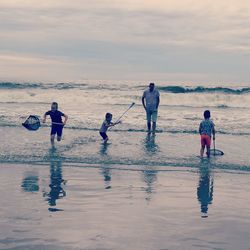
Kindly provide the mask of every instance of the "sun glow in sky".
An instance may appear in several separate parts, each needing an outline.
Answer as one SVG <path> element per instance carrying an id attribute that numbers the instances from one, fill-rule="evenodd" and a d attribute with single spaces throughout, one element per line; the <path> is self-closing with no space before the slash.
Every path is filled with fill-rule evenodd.
<path id="1" fill-rule="evenodd" d="M 249 69 L 250 63 L 250 2 L 242 0 L 179 0 L 175 1 L 165 0 L 88 0 L 48 0 L 1 0 L 0 5 L 0 66 L 1 80 L 42 81 L 47 81 L 110 80 L 154 80 L 182 82 L 235 82 L 248 83 L 250 79 Z"/>

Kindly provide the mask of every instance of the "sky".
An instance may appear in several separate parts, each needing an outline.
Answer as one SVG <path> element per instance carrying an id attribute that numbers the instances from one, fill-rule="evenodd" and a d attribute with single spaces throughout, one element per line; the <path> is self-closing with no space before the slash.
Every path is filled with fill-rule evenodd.
<path id="1" fill-rule="evenodd" d="M 177 82 L 196 82 L 221 83 L 236 82 L 248 84 L 250 79 L 250 1 L 238 0 L 112 0 L 0 0 L 0 81 L 10 80 L 17 81 L 70 81 L 103 80 L 154 81 Z"/>

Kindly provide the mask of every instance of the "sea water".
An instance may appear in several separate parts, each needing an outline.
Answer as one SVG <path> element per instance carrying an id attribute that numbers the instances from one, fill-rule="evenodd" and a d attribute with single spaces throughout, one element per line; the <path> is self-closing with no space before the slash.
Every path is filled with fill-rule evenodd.
<path id="1" fill-rule="evenodd" d="M 245 85 L 230 84 L 198 85 L 183 85 L 156 83 L 161 96 L 156 135 L 146 133 L 145 112 L 141 104 L 141 97 L 148 84 L 135 82 L 95 82 L 77 83 L 20 83 L 4 82 L 0 83 L 0 133 L 1 137 L 0 152 L 0 187 L 1 195 L 0 228 L 0 249 L 202 249 L 250 249 L 248 233 L 250 229 L 249 202 L 249 181 L 250 159 L 249 155 L 250 123 L 250 88 Z M 37 131 L 28 131 L 20 124 L 31 114 L 42 117 L 53 101 L 59 102 L 59 109 L 70 117 L 64 129 L 62 141 L 52 150 L 49 140 L 50 120 Z M 198 159 L 200 144 L 198 128 L 205 109 L 211 110 L 212 118 L 216 126 L 216 147 L 224 152 L 224 156 L 209 159 Z M 123 123 L 118 125 L 108 132 L 110 140 L 107 144 L 103 144 L 98 132 L 106 112 L 112 112 L 114 121 L 127 109 L 132 102 L 136 102 L 134 106 L 123 118 Z"/>
<path id="2" fill-rule="evenodd" d="M 50 109 L 50 105 L 54 101 L 58 102 L 60 110 L 69 116 L 68 122 L 64 129 L 63 141 L 58 146 L 59 151 L 66 161 L 84 163 L 98 163 L 102 162 L 141 165 L 147 164 L 156 165 L 181 165 L 197 166 L 197 160 L 195 156 L 199 155 L 199 141 L 198 130 L 199 124 L 203 117 L 204 110 L 209 109 L 217 131 L 215 147 L 225 152 L 225 156 L 215 160 L 219 167 L 231 168 L 233 166 L 237 168 L 247 168 L 250 163 L 248 144 L 250 133 L 250 87 L 230 84 L 207 85 L 199 86 L 195 85 L 179 86 L 161 83 L 156 85 L 160 92 L 160 100 L 159 115 L 157 123 L 157 132 L 155 136 L 148 136 L 146 132 L 146 119 L 145 112 L 141 104 L 141 98 L 143 91 L 147 88 L 147 84 L 131 82 L 95 82 L 73 83 L 21 83 L 1 82 L 0 87 L 0 97 L 1 103 L 0 116 L 1 146 L 0 161 L 15 162 L 30 161 L 34 160 L 42 162 L 46 161 L 45 153 L 49 146 L 50 120 L 36 132 L 31 132 L 22 127 L 21 123 L 31 114 L 42 117 L 45 112 Z M 109 152 L 108 159 L 100 157 L 101 139 L 98 132 L 106 112 L 112 112 L 114 122 L 129 106 L 133 101 L 136 105 L 122 118 L 123 123 L 118 125 L 109 132 L 111 146 L 107 145 Z M 146 151 L 155 151 L 157 156 L 152 156 L 152 152 Z"/>

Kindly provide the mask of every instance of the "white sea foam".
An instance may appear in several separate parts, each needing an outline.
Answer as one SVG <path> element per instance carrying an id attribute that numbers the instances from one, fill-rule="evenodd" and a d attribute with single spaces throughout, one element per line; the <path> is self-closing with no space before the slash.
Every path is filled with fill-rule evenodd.
<path id="1" fill-rule="evenodd" d="M 141 130 L 145 129 L 145 113 L 141 104 L 141 97 L 144 87 L 138 84 L 105 84 L 97 83 L 89 84 L 83 83 L 79 84 L 67 83 L 51 83 L 49 84 L 41 84 L 17 85 L 17 87 L 6 88 L 2 88 L 0 92 L 0 97 L 2 108 L 0 112 L 0 125 L 20 125 L 22 118 L 30 114 L 35 114 L 42 116 L 50 107 L 51 101 L 58 101 L 60 109 L 70 116 L 68 126 L 77 129 L 98 129 L 103 118 L 106 112 L 112 112 L 115 120 L 133 101 L 137 104 L 135 106 L 124 119 L 124 124 L 118 127 L 123 130 Z M 210 109 L 218 131 L 222 133 L 239 133 L 243 134 L 250 133 L 249 122 L 250 124 L 250 93 L 243 90 L 248 88 L 236 86 L 224 88 L 212 86 L 208 88 L 187 87 L 166 87 L 160 86 L 161 99 L 158 124 L 160 130 L 164 131 L 189 132 L 196 131 L 200 119 L 202 119 L 202 114 L 205 109 Z M 179 88 L 187 92 L 176 91 Z"/>

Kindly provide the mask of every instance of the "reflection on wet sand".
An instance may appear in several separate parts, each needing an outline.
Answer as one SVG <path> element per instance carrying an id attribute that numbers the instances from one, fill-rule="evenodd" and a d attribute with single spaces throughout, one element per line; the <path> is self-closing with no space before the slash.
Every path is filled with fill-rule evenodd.
<path id="1" fill-rule="evenodd" d="M 100 147 L 100 152 L 99 150 L 100 155 L 104 156 L 108 156 L 108 149 L 110 145 L 110 143 L 102 143 Z"/>
<path id="2" fill-rule="evenodd" d="M 30 171 L 26 172 L 22 181 L 22 182 L 21 186 L 23 191 L 28 192 L 38 192 L 39 190 L 39 180 L 38 173 L 34 171 Z"/>
<path id="3" fill-rule="evenodd" d="M 157 180 L 157 172 L 158 171 L 150 169 L 152 170 L 146 170 L 142 171 L 143 175 L 143 179 L 147 186 L 145 189 L 147 195 L 145 199 L 149 201 L 151 200 L 152 196 L 152 195 L 155 191 L 155 190 L 154 186 Z"/>
<path id="4" fill-rule="evenodd" d="M 50 186 L 50 191 L 48 192 L 44 192 L 44 197 L 48 197 L 45 199 L 47 200 L 49 205 L 53 207 L 57 205 L 56 203 L 58 199 L 60 199 L 66 196 L 66 192 L 64 190 L 62 186 L 62 184 L 66 185 L 66 181 L 63 179 L 62 166 L 62 161 L 60 156 L 55 149 L 51 149 L 49 153 L 50 161 L 50 183 L 49 188 Z M 53 208 L 49 208 L 49 211 L 59 211 L 59 209 Z"/>
<path id="5" fill-rule="evenodd" d="M 111 170 L 108 168 L 110 167 L 102 166 L 101 171 L 102 176 L 103 174 L 104 179 L 105 189 L 111 189 Z"/>
<path id="6" fill-rule="evenodd" d="M 150 169 L 142 171 L 143 176 L 143 180 L 146 184 L 147 186 L 145 189 L 147 195 L 145 199 L 148 201 L 150 201 L 152 197 L 152 193 L 155 191 L 154 186 L 157 181 L 157 173 L 158 171 L 151 169 L 154 167 L 152 166 L 151 165 Z M 156 134 L 147 134 L 147 135 L 143 142 L 143 147 L 144 151 L 147 155 L 152 156 L 156 155 L 159 148 L 155 141 L 156 136 L 154 135 Z"/>
<path id="7" fill-rule="evenodd" d="M 213 197 L 213 189 L 214 183 L 213 176 L 211 175 L 209 166 L 201 166 L 200 169 L 200 173 L 199 182 L 197 188 L 197 198 L 200 204 L 201 208 L 201 217 L 205 218 L 208 217 L 208 208 L 211 203 L 212 205 Z"/>
<path id="8" fill-rule="evenodd" d="M 156 135 L 154 134 L 149 133 L 144 140 L 144 150 L 147 155 L 153 155 L 157 153 L 158 150 L 159 152 L 159 148 L 155 141 L 156 137 Z"/>
<path id="9" fill-rule="evenodd" d="M 104 165 L 101 168 L 101 174 L 103 175 L 104 179 L 105 189 L 111 189 L 111 172 L 110 168 Z M 108 143 L 103 143 L 100 148 L 100 152 L 99 152 L 101 156 L 108 157 L 108 147 L 111 145 Z"/>

